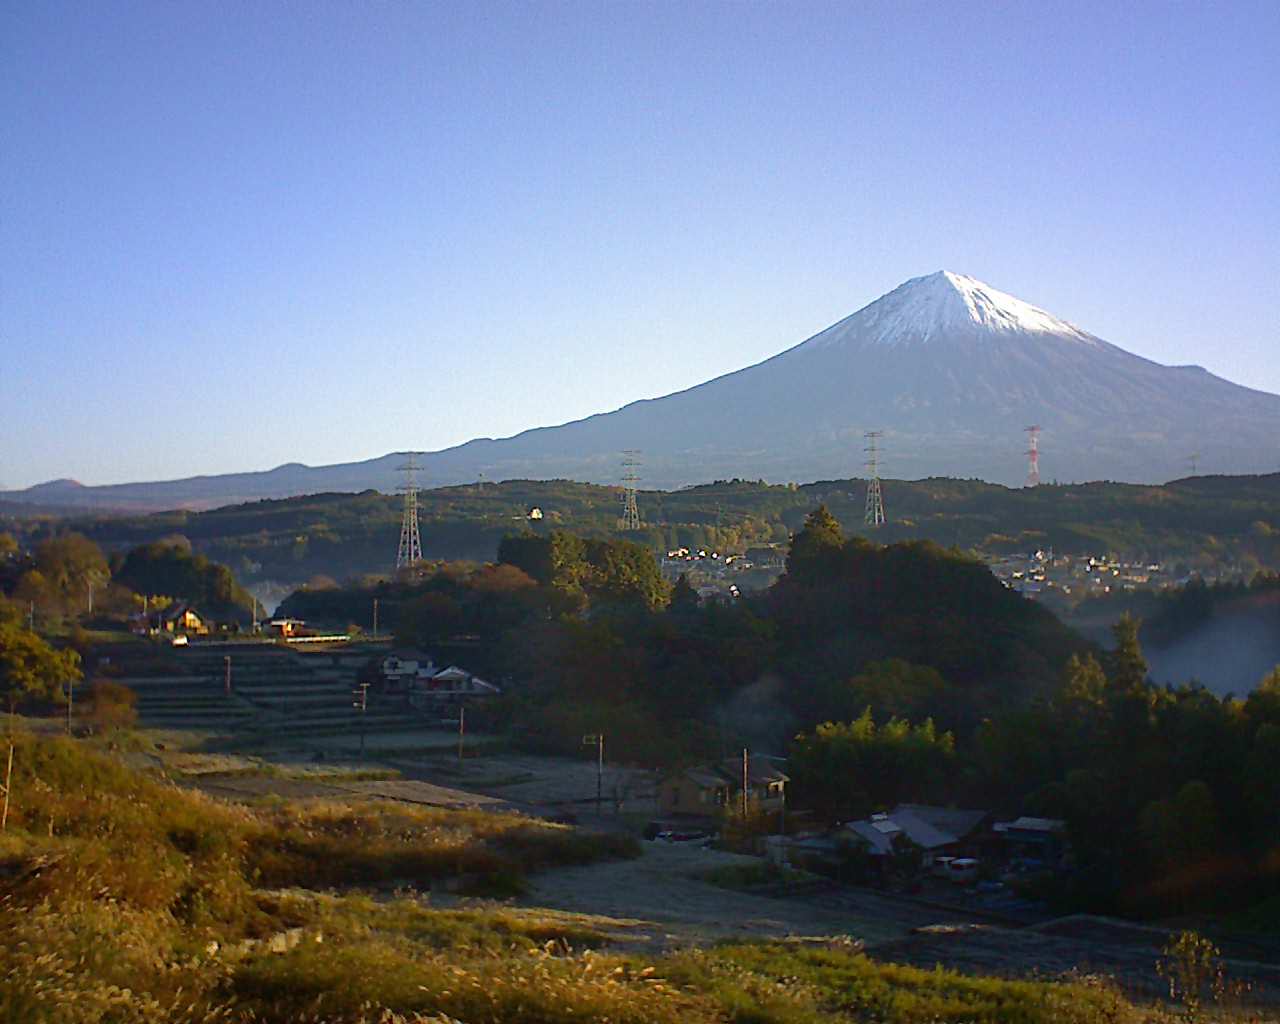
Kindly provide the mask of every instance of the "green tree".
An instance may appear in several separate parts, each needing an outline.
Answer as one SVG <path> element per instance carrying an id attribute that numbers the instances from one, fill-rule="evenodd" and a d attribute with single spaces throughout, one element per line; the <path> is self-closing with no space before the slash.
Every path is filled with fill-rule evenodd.
<path id="1" fill-rule="evenodd" d="M 98 545 L 81 534 L 69 532 L 45 541 L 38 545 L 35 551 L 35 565 L 56 595 L 64 610 L 81 611 L 86 609 L 90 587 L 102 587 L 110 577 L 107 561 Z"/>
<path id="2" fill-rule="evenodd" d="M 1142 651 L 1139 635 L 1142 621 L 1126 612 L 1111 628 L 1117 646 L 1111 655 L 1113 668 L 1111 680 L 1113 690 L 1120 694 L 1138 694 L 1147 688 L 1148 664 Z"/>
<path id="3" fill-rule="evenodd" d="M 669 607 L 671 613 L 677 615 L 685 615 L 696 613 L 700 606 L 699 595 L 689 582 L 687 573 L 681 573 L 673 587 Z"/>
<path id="4" fill-rule="evenodd" d="M 1077 654 L 1072 654 L 1067 663 L 1061 694 L 1062 700 L 1067 707 L 1076 711 L 1087 710 L 1097 711 L 1104 706 L 1108 687 L 1108 680 L 1102 666 L 1090 652 L 1082 658 Z"/>
<path id="5" fill-rule="evenodd" d="M 835 568 L 834 564 L 839 558 L 844 541 L 840 525 L 825 505 L 821 505 L 807 516 L 802 529 L 795 534 L 788 553 L 786 567 L 789 576 L 802 581 L 814 580 L 829 577 Z"/>
<path id="6" fill-rule="evenodd" d="M 789 768 L 800 800 L 832 820 L 862 817 L 875 808 L 891 806 L 904 800 L 921 801 L 944 799 L 950 788 L 955 762 L 955 741 L 951 733 L 939 733 L 930 718 L 914 726 L 908 720 L 894 718 L 878 727 L 869 708 L 856 720 L 845 723 L 826 722 L 817 726 L 811 734 L 798 735 L 792 747 Z"/>
<path id="7" fill-rule="evenodd" d="M 0 692 L 12 713 L 22 701 L 33 699 L 53 699 L 59 696 L 62 685 L 78 681 L 81 677 L 79 654 L 73 651 L 57 651 L 36 634 L 9 621 L 0 625 Z"/>
<path id="8" fill-rule="evenodd" d="M 891 658 L 880 661 L 871 662 L 846 685 L 856 708 L 870 706 L 879 716 L 894 718 L 916 718 L 931 714 L 944 718 L 949 716 L 955 695 L 949 684 L 937 670 L 928 666 L 917 665 L 900 658 Z"/>

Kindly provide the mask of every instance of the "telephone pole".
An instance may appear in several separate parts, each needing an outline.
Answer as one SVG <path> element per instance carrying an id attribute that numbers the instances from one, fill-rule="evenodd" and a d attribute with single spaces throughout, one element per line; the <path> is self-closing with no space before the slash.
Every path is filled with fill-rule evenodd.
<path id="1" fill-rule="evenodd" d="M 602 799 L 603 758 L 604 734 L 590 734 L 583 737 L 583 745 L 589 746 L 593 744 L 597 746 L 597 778 L 596 811 L 600 814 Z"/>
<path id="2" fill-rule="evenodd" d="M 351 692 L 355 699 L 352 706 L 360 712 L 360 756 L 362 760 L 365 753 L 365 738 L 366 726 L 365 717 L 367 710 L 367 701 L 368 683 L 359 683 L 357 689 Z"/>
<path id="3" fill-rule="evenodd" d="M 458 758 L 459 762 L 462 762 L 464 758 L 465 717 L 465 705 L 460 705 L 459 710 Z"/>

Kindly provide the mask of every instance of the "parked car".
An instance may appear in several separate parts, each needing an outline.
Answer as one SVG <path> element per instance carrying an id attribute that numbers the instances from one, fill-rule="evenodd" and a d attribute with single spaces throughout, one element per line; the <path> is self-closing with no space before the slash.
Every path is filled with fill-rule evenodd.
<path id="1" fill-rule="evenodd" d="M 951 881 L 962 884 L 967 884 L 977 880 L 979 872 L 979 861 L 974 858 L 961 857 L 950 860 L 946 868 L 946 877 Z"/>

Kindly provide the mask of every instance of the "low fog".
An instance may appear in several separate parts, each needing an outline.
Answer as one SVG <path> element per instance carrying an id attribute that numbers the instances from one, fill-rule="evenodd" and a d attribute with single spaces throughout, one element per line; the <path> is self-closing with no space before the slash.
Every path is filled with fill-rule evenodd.
<path id="1" fill-rule="evenodd" d="M 1265 675 L 1280 664 L 1280 601 L 1260 602 L 1255 600 L 1220 612 L 1203 625 L 1165 647 L 1143 641 L 1152 677 L 1156 682 L 1179 684 L 1197 681 L 1218 695 L 1232 693 L 1242 697 L 1257 687 Z"/>

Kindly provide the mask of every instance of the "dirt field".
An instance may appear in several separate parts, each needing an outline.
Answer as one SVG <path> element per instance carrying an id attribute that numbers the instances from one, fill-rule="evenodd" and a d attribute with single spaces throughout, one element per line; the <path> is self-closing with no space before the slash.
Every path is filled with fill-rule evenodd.
<path id="1" fill-rule="evenodd" d="M 590 758 L 577 759 L 506 753 L 487 753 L 460 761 L 449 755 L 391 759 L 387 761 L 408 777 L 487 794 L 540 813 L 594 812 L 597 787 L 597 764 Z M 602 810 L 605 815 L 652 816 L 656 810 L 654 773 L 640 769 L 606 764 L 602 782 Z"/>
<path id="2" fill-rule="evenodd" d="M 871 944 L 905 936 L 914 925 L 946 916 L 912 907 L 894 906 L 869 894 L 864 902 L 833 903 L 825 899 L 781 899 L 718 888 L 693 876 L 715 867 L 730 864 L 757 864 L 758 859 L 681 844 L 646 843 L 639 859 L 558 870 L 535 876 L 521 905 L 607 916 L 623 926 L 616 934 L 617 941 L 655 947 L 682 946 L 736 938 L 832 936 L 847 935 Z"/>

